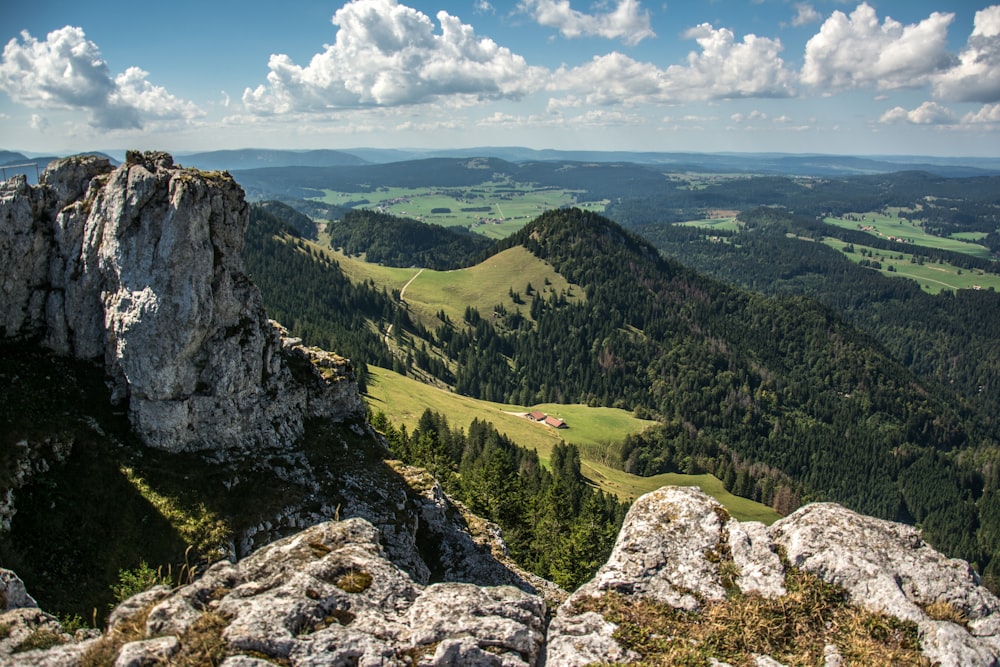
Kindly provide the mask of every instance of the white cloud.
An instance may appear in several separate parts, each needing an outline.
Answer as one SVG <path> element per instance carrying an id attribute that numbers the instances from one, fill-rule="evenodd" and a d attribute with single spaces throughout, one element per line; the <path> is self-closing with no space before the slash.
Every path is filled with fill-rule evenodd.
<path id="1" fill-rule="evenodd" d="M 648 11 L 641 9 L 639 0 L 617 0 L 617 4 L 613 10 L 602 14 L 588 14 L 572 9 L 569 0 L 525 0 L 519 4 L 519 9 L 531 15 L 541 25 L 558 29 L 564 37 L 571 38 L 590 36 L 597 36 L 610 39 L 620 39 L 627 44 L 634 45 L 647 38 L 656 37 L 655 32 L 652 30 Z"/>
<path id="2" fill-rule="evenodd" d="M 800 26 L 811 23 L 817 22 L 823 17 L 813 6 L 807 3 L 796 3 L 794 6 L 796 10 L 796 15 L 792 21 L 792 26 Z"/>
<path id="3" fill-rule="evenodd" d="M 935 93 L 938 97 L 955 101 L 996 102 L 1000 101 L 1000 5 L 995 5 L 976 12 L 974 20 L 974 28 L 965 47 L 960 54 L 958 64 L 952 69 L 940 75 L 936 83 Z"/>
<path id="4" fill-rule="evenodd" d="M 49 122 L 47 118 L 38 114 L 32 114 L 30 120 L 29 124 L 31 128 L 39 131 L 43 131 L 49 127 Z"/>
<path id="5" fill-rule="evenodd" d="M 985 104 L 979 111 L 974 113 L 970 112 L 963 117 L 962 122 L 965 124 L 1000 124 L 1000 104 Z"/>
<path id="6" fill-rule="evenodd" d="M 661 69 L 650 63 L 639 62 L 619 52 L 594 57 L 589 63 L 571 69 L 561 68 L 552 78 L 549 89 L 571 91 L 578 103 L 607 105 L 614 104 L 664 103 L 757 97 L 784 97 L 791 96 L 793 75 L 778 55 L 782 49 L 780 41 L 747 34 L 741 42 L 736 42 L 732 32 L 724 28 L 716 29 L 706 23 L 686 31 L 685 37 L 696 40 L 702 50 L 689 53 L 686 65 L 675 65 Z"/>
<path id="7" fill-rule="evenodd" d="M 780 40 L 761 37 L 751 34 L 745 35 L 740 43 L 735 41 L 733 32 L 725 28 L 716 29 L 706 22 L 685 32 L 685 37 L 695 39 L 701 48 L 701 53 L 691 52 L 687 58 L 687 66 L 669 66 L 666 73 L 672 93 L 684 96 L 685 91 L 691 91 L 693 99 L 725 99 L 747 97 L 783 97 L 791 95 L 792 73 L 787 70 L 779 54 L 783 48 Z"/>
<path id="8" fill-rule="evenodd" d="M 917 108 L 910 111 L 898 106 L 883 113 L 880 119 L 881 123 L 887 124 L 904 122 L 919 125 L 950 125 L 958 122 L 956 115 L 949 109 L 934 102 L 927 101 L 922 104 Z"/>
<path id="9" fill-rule="evenodd" d="M 203 114 L 194 104 L 179 99 L 145 80 L 149 74 L 134 66 L 113 78 L 96 44 L 87 39 L 82 28 L 67 26 L 48 34 L 45 41 L 39 41 L 23 30 L 20 41 L 12 38 L 5 47 L 0 65 L 0 88 L 16 102 L 32 108 L 82 110 L 89 113 L 91 125 L 100 129 L 138 129 L 151 120 L 190 120 Z"/>
<path id="10" fill-rule="evenodd" d="M 436 35 L 432 21 L 423 13 L 392 0 L 353 0 L 337 11 L 332 20 L 338 28 L 335 43 L 313 57 L 307 66 L 298 66 L 285 54 L 272 55 L 269 62 L 268 83 L 244 91 L 243 101 L 248 110 L 259 113 L 326 112 L 336 109 L 419 104 L 446 97 L 457 103 L 488 99 L 519 98 L 539 88 L 547 73 L 544 69 L 528 66 L 524 58 L 486 38 L 477 38 L 472 27 L 442 11 L 436 15 L 442 30 Z"/>
<path id="11" fill-rule="evenodd" d="M 807 43 L 801 81 L 808 85 L 835 90 L 871 86 L 883 89 L 914 87 L 927 83 L 930 77 L 951 65 L 951 58 L 947 52 L 947 30 L 955 14 L 935 12 L 919 23 L 905 26 L 889 17 L 880 25 L 875 9 L 863 2 L 848 16 L 836 10 Z"/>

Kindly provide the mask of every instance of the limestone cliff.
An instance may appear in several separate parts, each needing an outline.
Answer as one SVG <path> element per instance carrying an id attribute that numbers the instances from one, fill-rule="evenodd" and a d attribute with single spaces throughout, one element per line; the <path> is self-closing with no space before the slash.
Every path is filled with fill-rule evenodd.
<path id="1" fill-rule="evenodd" d="M 114 398 L 126 404 L 132 425 L 148 446 L 173 451 L 287 448 L 302 435 L 306 418 L 317 416 L 337 420 L 359 416 L 363 409 L 349 362 L 323 353 L 322 372 L 311 362 L 318 354 L 290 341 L 265 317 L 259 292 L 244 271 L 240 255 L 248 217 L 243 191 L 228 174 L 179 168 L 166 153 L 131 153 L 122 166 L 114 170 L 106 160 L 92 156 L 52 162 L 33 188 L 20 176 L 4 183 L 0 196 L 0 335 L 8 339 L 36 339 L 59 354 L 101 361 L 114 386 Z"/>
<path id="2" fill-rule="evenodd" d="M 551 613 L 542 597 L 508 586 L 416 582 L 386 557 L 379 532 L 362 519 L 322 523 L 263 548 L 237 564 L 219 563 L 191 584 L 172 590 L 159 586 L 118 606 L 104 636 L 61 634 L 55 620 L 33 608 L 18 580 L 0 577 L 11 598 L 29 606 L 1 614 L 0 664 L 67 665 L 223 664 L 230 667 L 267 665 L 449 665 L 566 667 L 599 663 L 739 665 L 940 665 L 944 667 L 1000 665 L 1000 600 L 984 589 L 966 563 L 945 558 L 923 542 L 913 528 L 859 515 L 832 504 L 810 505 L 769 527 L 733 520 L 718 503 L 696 489 L 666 487 L 640 498 L 629 512 L 611 558 L 596 576 Z M 40 636 L 48 639 L 49 648 L 9 653 Z"/>

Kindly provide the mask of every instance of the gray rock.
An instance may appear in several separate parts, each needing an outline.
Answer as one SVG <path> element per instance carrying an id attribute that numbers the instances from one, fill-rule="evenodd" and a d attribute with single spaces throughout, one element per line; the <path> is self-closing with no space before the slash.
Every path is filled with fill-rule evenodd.
<path id="1" fill-rule="evenodd" d="M 842 586 L 855 603 L 902 619 L 916 622 L 920 628 L 922 649 L 928 657 L 944 666 L 1000 664 L 1000 601 L 984 587 L 966 562 L 947 558 L 924 542 L 915 528 L 858 514 L 832 503 L 816 503 L 802 508 L 771 526 L 770 532 L 775 543 L 783 547 L 791 564 L 817 575 L 824 580 Z M 931 604 L 945 605 L 967 619 L 968 630 L 954 623 L 934 620 L 926 611 Z"/>
<path id="2" fill-rule="evenodd" d="M 718 600 L 724 597 L 727 577 L 745 593 L 774 598 L 784 595 L 784 568 L 777 551 L 783 550 L 791 565 L 845 588 L 852 603 L 918 623 L 922 652 L 931 662 L 945 666 L 972 665 L 1000 665 L 1000 600 L 983 587 L 966 562 L 947 558 L 928 546 L 915 528 L 860 515 L 835 504 L 821 503 L 806 506 L 768 528 L 753 522 L 742 524 L 726 516 L 717 502 L 696 489 L 662 488 L 639 499 L 630 510 L 608 563 L 559 608 L 547 634 L 547 663 L 548 667 L 576 666 L 599 661 L 630 662 L 639 658 L 625 653 L 613 638 L 614 626 L 593 612 L 581 612 L 576 603 L 611 592 L 647 597 L 687 610 L 698 608 L 698 600 Z M 965 624 L 934 619 L 928 611 L 932 604 L 952 611 Z M 831 667 L 844 662 L 836 646 L 829 645 L 822 658 Z M 754 656 L 755 665 L 779 665 L 771 656 Z"/>
<path id="3" fill-rule="evenodd" d="M 19 177 L 3 183 L 0 195 L 0 334 L 8 338 L 38 337 L 57 353 L 101 361 L 114 383 L 114 397 L 126 403 L 132 425 L 148 445 L 170 451 L 287 448 L 303 433 L 305 419 L 318 416 L 337 421 L 360 417 L 363 407 L 349 362 L 332 354 L 283 342 L 280 333 L 265 317 L 259 292 L 244 271 L 240 255 L 248 217 L 243 191 L 228 174 L 178 168 L 167 153 L 129 153 L 123 165 L 113 171 L 107 161 L 91 157 L 57 160 L 48 167 L 35 188 Z"/>
<path id="4" fill-rule="evenodd" d="M 37 608 L 37 603 L 28 593 L 22 580 L 11 570 L 0 568 L 0 611 L 7 611 L 19 608 Z"/>
<path id="5" fill-rule="evenodd" d="M 170 636 L 165 636 L 139 641 L 131 642 L 122 646 L 113 667 L 151 667 L 155 665 L 169 664 L 169 659 L 179 650 L 180 645 L 176 637 Z"/>

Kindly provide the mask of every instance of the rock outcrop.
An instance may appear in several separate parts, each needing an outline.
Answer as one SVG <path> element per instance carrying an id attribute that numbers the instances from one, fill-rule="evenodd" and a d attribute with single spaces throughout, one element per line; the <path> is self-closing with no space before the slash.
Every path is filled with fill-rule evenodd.
<path id="1" fill-rule="evenodd" d="M 36 339 L 59 354 L 101 361 L 113 384 L 115 398 L 127 405 L 131 423 L 147 445 L 171 451 L 287 448 L 302 435 L 305 421 L 312 416 L 340 420 L 357 417 L 364 411 L 349 362 L 281 338 L 283 332 L 265 317 L 259 292 L 243 269 L 240 253 L 249 216 L 242 189 L 227 174 L 179 168 L 167 153 L 133 153 L 116 170 L 103 158 L 83 157 L 54 161 L 42 174 L 39 187 L 30 187 L 22 176 L 6 181 L 0 191 L 0 335 L 9 339 Z M 321 356 L 322 372 L 311 362 Z"/>
<path id="2" fill-rule="evenodd" d="M 191 584 L 172 590 L 160 586 L 123 603 L 112 613 L 109 630 L 100 639 L 86 634 L 71 638 L 37 610 L 17 609 L 0 616 L 0 626 L 19 639 L 43 631 L 56 646 L 8 655 L 0 664 L 71 665 L 102 655 L 108 664 L 155 664 L 190 661 L 204 651 L 229 667 L 270 664 L 310 665 L 543 665 L 559 667 L 611 662 L 627 664 L 647 659 L 670 665 L 661 652 L 674 641 L 698 657 L 692 664 L 783 665 L 782 641 L 801 640 L 796 634 L 815 630 L 811 648 L 796 644 L 795 664 L 848 665 L 862 658 L 842 632 L 861 630 L 870 664 L 938 664 L 942 666 L 1000 665 L 1000 601 L 982 587 L 966 563 L 945 558 L 923 542 L 913 528 L 856 514 L 834 504 L 812 504 L 770 526 L 733 520 L 718 503 L 697 489 L 666 487 L 640 498 L 629 512 L 611 558 L 595 577 L 559 606 L 546 628 L 547 607 L 543 598 L 512 586 L 478 586 L 468 583 L 420 584 L 386 557 L 378 530 L 362 519 L 321 523 L 263 548 L 237 564 L 217 563 Z M 722 632 L 734 641 L 704 640 L 693 630 L 702 618 L 726 619 L 713 611 L 727 604 L 739 609 Z M 671 616 L 681 619 L 669 635 L 643 625 L 647 612 L 653 621 Z M 769 606 L 777 615 L 758 628 L 754 615 Z M 823 608 L 826 603 L 849 615 L 850 624 Z M 743 641 L 748 646 L 772 646 L 773 651 L 733 649 Z M 612 598 L 624 612 L 607 613 Z M 807 618 L 795 618 L 804 598 Z"/>
<path id="3" fill-rule="evenodd" d="M 770 526 L 734 521 L 717 502 L 697 489 L 666 487 L 639 498 L 630 510 L 611 557 L 592 580 L 575 592 L 558 610 L 547 634 L 547 666 L 568 667 L 603 661 L 632 662 L 641 656 L 617 638 L 637 635 L 636 627 L 621 628 L 594 610 L 604 596 L 623 595 L 625 600 L 649 600 L 689 614 L 692 625 L 698 613 L 706 616 L 712 606 L 739 599 L 783 601 L 791 595 L 786 583 L 791 572 L 805 572 L 844 589 L 848 604 L 914 623 L 920 650 L 926 662 L 946 666 L 1000 665 L 1000 600 L 983 587 L 966 562 L 948 559 L 927 545 L 913 527 L 867 517 L 830 503 L 809 505 Z M 834 634 L 812 659 L 830 665 L 851 664 Z M 757 655 L 756 664 L 783 664 L 773 656 Z M 725 658 L 707 647 L 705 660 Z M 736 636 L 746 630 L 738 624 L 729 630 Z M 693 637 L 681 637 L 681 642 L 697 642 Z"/>
<path id="4" fill-rule="evenodd" d="M 197 581 L 173 591 L 160 586 L 132 599 L 115 609 L 104 637 L 72 643 L 55 628 L 45 628 L 59 644 L 54 648 L 21 652 L 6 659 L 21 664 L 76 664 L 102 656 L 108 664 L 145 665 L 189 661 L 185 664 L 211 664 L 210 658 L 231 667 L 263 664 L 396 666 L 413 665 L 472 665 L 512 667 L 537 664 L 543 648 L 546 606 L 542 599 L 511 586 L 483 587 L 465 583 L 418 584 L 388 560 L 379 545 L 379 533 L 364 519 L 322 523 L 263 548 L 234 566 L 224 561 L 213 566 Z M 23 635 L 31 614 L 21 610 L 0 617 Z"/>

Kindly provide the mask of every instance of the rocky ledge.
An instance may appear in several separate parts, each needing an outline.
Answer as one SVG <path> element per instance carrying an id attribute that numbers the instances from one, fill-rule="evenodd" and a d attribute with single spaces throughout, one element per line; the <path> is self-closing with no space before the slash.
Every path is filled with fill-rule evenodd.
<path id="1" fill-rule="evenodd" d="M 232 667 L 273 665 L 546 665 L 558 667 L 604 663 L 739 665 L 826 664 L 1000 665 L 1000 600 L 983 588 L 966 562 L 947 559 L 923 542 L 914 528 L 859 515 L 834 504 L 812 504 L 770 526 L 733 520 L 717 502 L 696 489 L 666 487 L 640 498 L 630 510 L 611 558 L 595 577 L 550 614 L 542 598 L 510 586 L 479 586 L 468 583 L 418 584 L 386 558 L 372 525 L 360 519 L 320 524 L 263 548 L 237 564 L 218 563 L 192 583 L 175 589 L 157 588 L 126 601 L 113 612 L 108 630 L 102 637 L 61 635 L 55 620 L 34 609 L 14 609 L 1 616 L 0 664 L 39 665 L 208 663 Z M 50 647 L 10 652 L 41 634 L 49 638 Z M 9 582 L 7 599 L 31 603 L 24 590 Z M 706 618 L 716 623 L 715 634 L 702 632 Z"/>
<path id="2" fill-rule="evenodd" d="M 124 164 L 115 169 L 102 157 L 76 157 L 52 162 L 32 188 L 22 176 L 4 182 L 0 191 L 0 338 L 37 340 L 57 354 L 101 362 L 112 383 L 116 400 L 125 404 L 133 427 L 147 445 L 171 451 L 289 448 L 303 434 L 305 420 L 315 416 L 336 421 L 358 417 L 364 410 L 349 361 L 283 342 L 282 331 L 266 318 L 258 290 L 245 272 L 240 257 L 249 213 L 243 191 L 227 173 L 179 168 L 168 154 L 130 152 Z M 320 355 L 322 371 L 309 361 Z"/>

